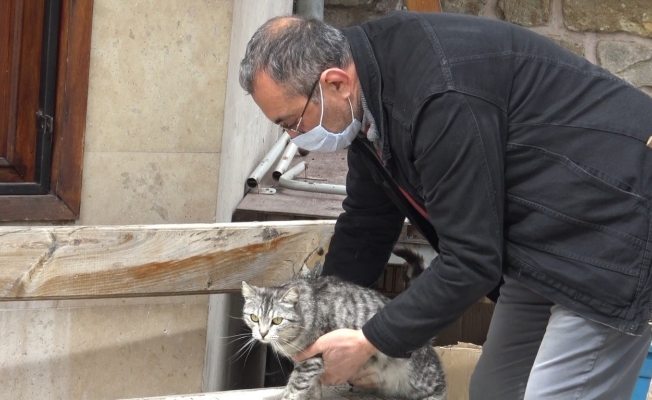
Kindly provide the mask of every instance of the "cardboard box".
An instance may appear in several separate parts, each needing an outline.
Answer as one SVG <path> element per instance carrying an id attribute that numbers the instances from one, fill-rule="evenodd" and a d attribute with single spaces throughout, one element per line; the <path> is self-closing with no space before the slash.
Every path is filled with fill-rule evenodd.
<path id="1" fill-rule="evenodd" d="M 441 358 L 446 375 L 448 386 L 447 400 L 468 400 L 468 387 L 471 375 L 481 353 L 481 347 L 473 344 L 461 343 L 451 346 L 434 347 Z M 278 400 L 282 392 L 282 388 L 259 389 L 186 395 L 179 395 L 151 398 L 147 400 Z M 389 400 L 379 397 L 360 393 L 347 386 L 340 387 L 328 387 L 323 390 L 322 400 Z M 143 397 L 138 400 L 145 400 Z"/>
<path id="2" fill-rule="evenodd" d="M 448 385 L 447 396 L 447 400 L 468 400 L 468 389 L 471 376 L 481 354 L 482 350 L 481 346 L 467 343 L 458 343 L 460 344 L 449 346 L 439 346 L 435 348 L 441 359 L 446 376 L 446 380 Z"/>
<path id="3" fill-rule="evenodd" d="M 481 346 L 486 340 L 488 330 L 494 310 L 495 304 L 485 297 L 480 300 L 473 305 L 457 320 L 452 324 L 441 331 L 433 341 L 432 344 L 436 346 L 443 346 L 454 345 L 461 342 L 475 344 Z"/>

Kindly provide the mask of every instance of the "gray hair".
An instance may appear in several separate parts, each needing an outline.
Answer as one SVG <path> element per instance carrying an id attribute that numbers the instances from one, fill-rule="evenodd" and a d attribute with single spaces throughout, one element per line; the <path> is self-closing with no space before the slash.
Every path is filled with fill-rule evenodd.
<path id="1" fill-rule="evenodd" d="M 257 30 L 248 43 L 245 55 L 240 64 L 239 78 L 240 84 L 247 93 L 252 94 L 254 90 L 253 86 L 255 77 L 262 71 L 266 72 L 274 81 L 284 87 L 288 95 L 297 95 L 308 96 L 313 86 L 323 71 L 333 67 L 345 68 L 353 61 L 347 38 L 337 29 L 319 20 L 295 16 L 291 17 L 276 17 L 266 22 Z M 318 99 L 318 94 L 316 90 L 313 98 Z"/>

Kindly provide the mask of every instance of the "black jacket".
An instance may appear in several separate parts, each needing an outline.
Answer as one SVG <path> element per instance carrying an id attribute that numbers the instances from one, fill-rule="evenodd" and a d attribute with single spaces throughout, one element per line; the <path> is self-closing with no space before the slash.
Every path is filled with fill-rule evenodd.
<path id="1" fill-rule="evenodd" d="M 652 287 L 650 279 L 651 244 L 652 150 L 645 145 L 652 134 L 652 99 L 611 74 L 534 33 L 501 21 L 459 15 L 398 12 L 372 22 L 345 30 L 366 101 L 381 133 L 380 163 L 361 138 L 350 147 L 345 212 L 338 219 L 324 269 L 326 275 L 337 275 L 367 286 L 376 282 L 398 237 L 407 207 L 391 187 L 395 181 L 428 211 L 429 239 L 440 251 L 424 274 L 406 291 L 397 297 L 363 327 L 364 334 L 382 353 L 402 358 L 421 346 L 497 284 L 503 272 L 551 300 L 583 316 L 631 334 L 640 334 L 647 325 Z"/>

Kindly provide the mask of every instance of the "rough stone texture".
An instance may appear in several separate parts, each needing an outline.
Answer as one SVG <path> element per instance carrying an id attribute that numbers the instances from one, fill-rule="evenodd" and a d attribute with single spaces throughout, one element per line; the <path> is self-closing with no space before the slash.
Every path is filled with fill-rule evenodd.
<path id="1" fill-rule="evenodd" d="M 568 50 L 572 51 L 574 53 L 583 57 L 585 56 L 585 50 L 584 45 L 562 37 L 550 36 L 549 38 L 555 42 Z"/>
<path id="2" fill-rule="evenodd" d="M 548 23 L 550 16 L 550 4 L 549 0 L 499 0 L 498 5 L 498 9 L 500 9 L 506 20 L 526 27 L 546 25 Z"/>
<path id="3" fill-rule="evenodd" d="M 652 90 L 652 47 L 636 43 L 632 43 L 609 41 L 602 41 L 598 43 L 597 52 L 599 62 L 601 66 L 629 82 L 633 85 L 640 88 L 647 87 Z"/>
<path id="4" fill-rule="evenodd" d="M 382 16 L 388 12 L 396 10 L 401 0 L 326 0 L 324 10 L 324 21 L 338 28 L 342 29 L 353 25 L 357 25 Z"/>
<path id="5" fill-rule="evenodd" d="M 325 8 L 330 6 L 334 6 L 353 7 L 366 6 L 374 2 L 374 0 L 325 0 L 324 3 Z"/>
<path id="6" fill-rule="evenodd" d="M 441 0 L 442 11 L 447 12 L 468 14 L 475 15 L 479 15 L 486 3 L 486 0 Z"/>
<path id="7" fill-rule="evenodd" d="M 378 17 L 378 15 L 372 11 L 355 9 L 329 8 L 325 8 L 324 13 L 324 21 L 337 28 L 342 29 L 368 21 Z"/>
<path id="8" fill-rule="evenodd" d="M 563 7 L 565 23 L 569 30 L 595 32 L 627 32 L 646 37 L 652 37 L 652 1 L 648 0 L 563 0 Z"/>

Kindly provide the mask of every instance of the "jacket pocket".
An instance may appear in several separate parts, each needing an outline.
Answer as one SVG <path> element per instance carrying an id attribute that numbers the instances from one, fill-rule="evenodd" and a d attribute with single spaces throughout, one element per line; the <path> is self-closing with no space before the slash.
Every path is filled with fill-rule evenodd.
<path id="1" fill-rule="evenodd" d="M 507 189 L 505 237 L 515 251 L 528 260 L 527 264 L 553 280 L 580 293 L 616 306 L 627 306 L 637 294 L 645 247 L 648 240 L 649 202 L 625 183 L 595 167 L 587 166 L 541 148 L 510 143 L 507 147 L 506 185 Z"/>

